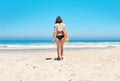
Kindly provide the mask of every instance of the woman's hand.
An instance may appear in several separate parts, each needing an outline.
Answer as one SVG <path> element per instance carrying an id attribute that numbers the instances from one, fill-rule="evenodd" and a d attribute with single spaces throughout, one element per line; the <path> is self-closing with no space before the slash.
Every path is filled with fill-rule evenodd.
<path id="1" fill-rule="evenodd" d="M 52 43 L 54 43 L 54 39 L 52 39 Z"/>

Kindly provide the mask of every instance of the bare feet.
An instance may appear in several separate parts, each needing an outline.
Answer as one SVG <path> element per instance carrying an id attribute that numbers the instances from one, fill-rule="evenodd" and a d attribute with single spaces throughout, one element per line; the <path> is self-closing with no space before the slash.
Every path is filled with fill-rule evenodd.
<path id="1" fill-rule="evenodd" d="M 63 57 L 58 57 L 54 59 L 60 61 L 63 60 Z"/>

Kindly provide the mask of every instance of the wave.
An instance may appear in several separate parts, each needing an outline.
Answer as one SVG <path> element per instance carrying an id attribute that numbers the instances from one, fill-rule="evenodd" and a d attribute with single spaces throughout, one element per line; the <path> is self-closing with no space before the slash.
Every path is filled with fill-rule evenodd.
<path id="1" fill-rule="evenodd" d="M 64 44 L 64 48 L 70 48 L 71 49 L 78 48 L 82 49 L 80 48 L 110 48 L 113 47 L 111 48 L 116 47 L 120 47 L 120 42 L 99 42 L 95 43 L 91 42 L 87 43 L 83 42 L 79 42 L 75 43 L 66 43 Z M 56 48 L 56 44 L 46 43 L 33 43 L 31 44 L 0 44 L 0 49 L 55 49 Z"/>
<path id="2" fill-rule="evenodd" d="M 7 49 L 5 48 L 10 49 L 38 49 L 36 48 L 42 49 L 55 48 L 55 46 L 50 44 L 1 44 L 0 47 L 0 49 Z"/>

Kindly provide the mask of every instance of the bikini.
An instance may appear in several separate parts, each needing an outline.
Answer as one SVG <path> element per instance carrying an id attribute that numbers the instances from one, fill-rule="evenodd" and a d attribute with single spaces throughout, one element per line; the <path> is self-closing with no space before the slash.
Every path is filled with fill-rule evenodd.
<path id="1" fill-rule="evenodd" d="M 65 36 L 63 35 L 57 35 L 56 37 L 60 40 Z"/>

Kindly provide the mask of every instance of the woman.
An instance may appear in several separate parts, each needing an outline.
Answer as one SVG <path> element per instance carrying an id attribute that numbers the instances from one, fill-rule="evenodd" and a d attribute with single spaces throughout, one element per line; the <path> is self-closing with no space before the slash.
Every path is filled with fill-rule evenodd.
<path id="1" fill-rule="evenodd" d="M 63 48 L 64 42 L 68 42 L 68 35 L 66 31 L 66 27 L 64 23 L 63 24 L 62 19 L 59 15 L 56 19 L 54 27 L 54 32 L 52 40 L 53 44 L 54 42 L 54 37 L 56 37 L 57 51 L 58 57 L 57 58 L 58 60 L 62 60 L 63 58 Z"/>

